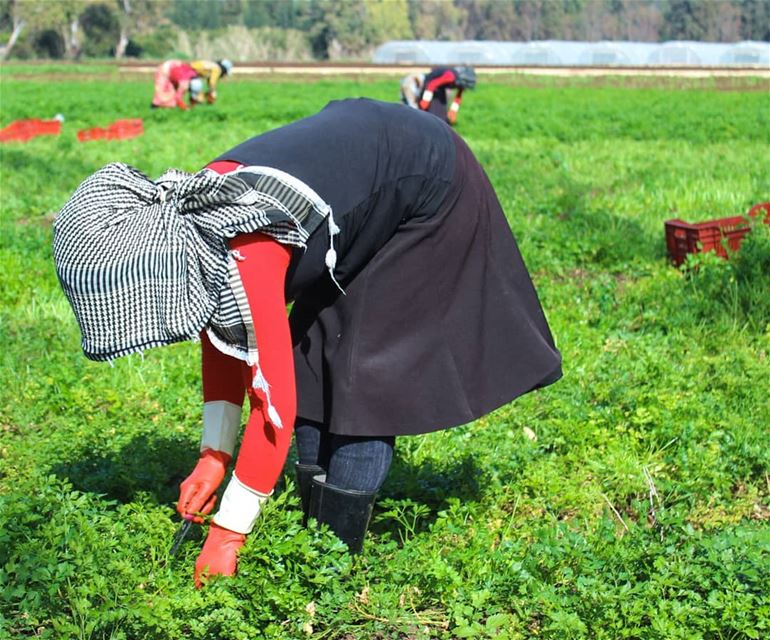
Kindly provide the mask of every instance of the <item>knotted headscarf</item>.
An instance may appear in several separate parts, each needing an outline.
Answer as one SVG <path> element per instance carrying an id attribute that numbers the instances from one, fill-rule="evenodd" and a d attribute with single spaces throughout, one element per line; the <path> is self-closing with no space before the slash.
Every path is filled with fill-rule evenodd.
<path id="1" fill-rule="evenodd" d="M 327 204 L 305 184 L 283 172 L 265 167 L 246 167 L 225 176 L 206 169 L 194 174 L 169 169 L 155 182 L 128 164 L 111 163 L 84 180 L 55 218 L 53 254 L 59 279 L 80 326 L 84 353 L 92 360 L 108 360 L 156 346 L 197 338 L 205 327 L 218 349 L 258 366 L 254 384 L 261 387 L 257 346 L 242 284 L 227 241 L 238 234 L 259 231 L 286 245 L 304 246 L 309 235 L 328 217 L 330 234 L 337 231 Z"/>

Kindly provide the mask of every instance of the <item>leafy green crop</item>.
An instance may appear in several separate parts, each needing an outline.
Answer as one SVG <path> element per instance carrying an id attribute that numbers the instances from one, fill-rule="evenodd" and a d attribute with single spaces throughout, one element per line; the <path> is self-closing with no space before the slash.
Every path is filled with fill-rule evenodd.
<path id="1" fill-rule="evenodd" d="M 172 559 L 168 554 L 177 524 L 173 509 L 178 486 L 196 460 L 200 406 L 199 353 L 194 344 L 179 344 L 104 366 L 84 360 L 76 326 L 51 263 L 51 218 L 82 179 L 108 161 L 126 161 L 154 177 L 170 166 L 193 171 L 246 137 L 313 113 L 330 100 L 354 95 L 396 100 L 396 79 L 226 80 L 216 106 L 186 112 L 149 110 L 152 84 L 84 68 L 62 79 L 50 68 L 24 69 L 23 77 L 3 67 L 0 126 L 22 117 L 66 116 L 62 135 L 0 146 L 0 345 L 0 638 L 159 639 L 367 639 L 546 638 L 735 640 L 770 636 L 770 404 L 767 400 L 770 337 L 770 232 L 758 226 L 730 262 L 700 254 L 679 271 L 666 260 L 663 221 L 674 216 L 693 221 L 744 213 L 753 203 L 770 200 L 770 173 L 767 169 L 770 103 L 767 93 L 587 86 L 583 81 L 528 87 L 515 80 L 486 77 L 464 99 L 458 127 L 491 177 L 534 279 L 564 358 L 565 378 L 469 425 L 416 438 L 401 438 L 362 555 L 351 559 L 334 535 L 312 524 L 305 529 L 291 481 L 267 509 L 241 555 L 238 576 L 194 590 L 191 571 L 203 537 L 199 528 Z M 76 130 L 141 115 L 147 132 L 133 140 L 79 144 Z"/>

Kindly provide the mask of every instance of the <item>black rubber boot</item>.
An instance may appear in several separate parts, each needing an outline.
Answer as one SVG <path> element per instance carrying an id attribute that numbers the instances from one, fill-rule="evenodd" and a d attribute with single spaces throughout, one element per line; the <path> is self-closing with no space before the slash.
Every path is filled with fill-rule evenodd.
<path id="1" fill-rule="evenodd" d="M 300 497 L 302 510 L 304 515 L 302 523 L 306 524 L 309 512 L 311 491 L 312 482 L 314 477 L 325 473 L 323 468 L 314 464 L 304 464 L 296 463 L 295 468 L 297 487 L 298 492 Z"/>
<path id="2" fill-rule="evenodd" d="M 368 528 L 376 493 L 341 489 L 325 482 L 326 475 L 318 475 L 313 478 L 311 493 L 309 516 L 315 518 L 318 522 L 327 524 L 340 539 L 347 544 L 351 553 L 356 554 L 362 550 L 365 534 Z"/>

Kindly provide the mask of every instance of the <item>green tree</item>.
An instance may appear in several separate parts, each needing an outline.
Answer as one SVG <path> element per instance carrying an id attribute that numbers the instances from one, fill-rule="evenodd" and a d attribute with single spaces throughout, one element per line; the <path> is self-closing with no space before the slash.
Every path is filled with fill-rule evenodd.
<path id="1" fill-rule="evenodd" d="M 561 0 L 555 1 L 541 0 L 542 31 L 539 37 L 543 39 L 575 39 L 579 21 L 579 17 L 583 9 L 583 0 Z"/>
<path id="2" fill-rule="evenodd" d="M 409 20 L 409 10 L 406 0 L 365 0 L 364 42 L 367 46 L 376 46 L 390 40 L 411 39 L 414 35 Z"/>
<path id="3" fill-rule="evenodd" d="M 218 0 L 221 4 L 220 13 L 220 22 L 221 26 L 229 26 L 242 24 L 243 18 L 243 9 L 242 0 Z"/>
<path id="4" fill-rule="evenodd" d="M 415 37 L 419 39 L 438 40 L 459 40 L 464 39 L 467 10 L 454 4 L 443 0 L 408 0 L 410 20 Z"/>
<path id="5" fill-rule="evenodd" d="M 662 15 L 659 5 L 659 0 L 613 0 L 611 7 L 618 24 L 616 39 L 625 39 L 633 41 L 656 42 L 660 40 L 660 32 L 662 21 Z"/>
<path id="6" fill-rule="evenodd" d="M 255 28 L 269 26 L 273 26 L 272 17 L 269 7 L 269 3 L 264 0 L 246 0 L 244 7 L 243 21 L 245 26 L 249 28 Z"/>
<path id="7" fill-rule="evenodd" d="M 120 31 L 120 24 L 118 18 L 109 6 L 100 3 L 87 6 L 79 18 L 81 27 L 85 35 L 83 47 L 83 51 L 87 56 L 102 57 L 112 55 L 118 42 Z"/>
<path id="8" fill-rule="evenodd" d="M 740 0 L 739 4 L 740 12 L 740 34 L 743 39 L 749 40 L 770 41 L 770 2 L 767 0 Z"/>
<path id="9" fill-rule="evenodd" d="M 740 38 L 741 26 L 741 8 L 739 0 L 703 0 L 694 4 L 693 19 L 691 23 L 693 27 L 690 31 L 683 34 L 682 39 L 695 39 L 705 41 L 721 41 L 734 42 Z M 765 0 L 764 5 L 766 19 L 769 13 L 770 6 Z M 758 24 L 763 23 L 759 14 L 753 17 L 758 20 Z"/>
<path id="10" fill-rule="evenodd" d="M 7 42 L 0 46 L 0 60 L 6 59 L 10 54 L 23 31 L 26 25 L 26 21 L 19 10 L 19 6 L 17 0 L 3 0 L 0 4 L 0 30 L 11 32 Z"/>
<path id="11" fill-rule="evenodd" d="M 65 56 L 71 58 L 79 56 L 81 52 L 81 38 L 80 17 L 83 12 L 90 4 L 94 4 L 94 0 L 58 0 L 51 2 L 44 0 L 16 0 L 14 4 L 19 18 L 28 25 L 30 32 L 35 33 L 48 29 L 54 29 L 59 33 L 65 45 Z"/>
<path id="12" fill-rule="evenodd" d="M 222 12 L 223 4 L 218 0 L 173 0 L 169 16 L 173 22 L 183 28 L 190 29 L 215 29 L 220 27 L 222 23 Z"/>
<path id="13" fill-rule="evenodd" d="M 409 21 L 409 8 L 406 0 L 313 0 L 304 7 L 303 20 L 310 34 L 314 54 L 323 59 L 340 59 L 358 56 L 384 41 L 392 39 L 407 39 L 414 36 Z"/>
<path id="14" fill-rule="evenodd" d="M 709 15 L 713 10 L 714 4 L 705 0 L 669 0 L 663 15 L 663 22 L 660 36 L 664 40 L 703 40 L 707 38 L 708 32 Z"/>
<path id="15" fill-rule="evenodd" d="M 519 16 L 516 10 L 516 3 L 512 0 L 459 0 L 458 5 L 464 9 L 466 14 L 464 37 L 469 39 L 488 40 L 517 40 L 522 39 L 522 35 Z"/>
<path id="16" fill-rule="evenodd" d="M 35 52 L 38 56 L 51 59 L 58 59 L 63 58 L 66 51 L 65 43 L 60 33 L 54 29 L 45 29 L 36 33 L 33 44 Z"/>
<path id="17" fill-rule="evenodd" d="M 359 52 L 364 48 L 365 42 L 363 33 L 366 13 L 364 0 L 348 0 L 340 3 L 335 0 L 311 0 L 306 18 L 312 25 L 309 30 L 314 54 L 321 59 L 336 59 L 349 57 Z"/>
<path id="18" fill-rule="evenodd" d="M 276 26 L 282 28 L 297 28 L 305 5 L 307 4 L 307 0 L 269 0 L 268 5 L 272 21 L 272 26 Z"/>
<path id="19" fill-rule="evenodd" d="M 125 55 L 131 39 L 139 35 L 154 32 L 164 21 L 164 16 L 170 8 L 170 0 L 115 0 L 118 8 L 118 15 L 120 30 L 118 41 L 115 47 L 115 58 L 121 58 Z"/>

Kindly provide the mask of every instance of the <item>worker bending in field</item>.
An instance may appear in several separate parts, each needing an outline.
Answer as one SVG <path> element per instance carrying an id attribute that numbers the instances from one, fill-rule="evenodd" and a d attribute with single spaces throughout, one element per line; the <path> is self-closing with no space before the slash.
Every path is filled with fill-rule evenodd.
<path id="1" fill-rule="evenodd" d="M 403 79 L 401 85 L 402 101 L 410 106 L 432 113 L 452 124 L 456 123 L 464 89 L 474 89 L 476 82 L 476 76 L 473 68 L 466 66 L 451 67 L 447 66 L 434 67 L 427 75 L 417 74 L 410 74 Z M 451 91 L 455 91 L 450 102 L 449 100 Z"/>
<path id="2" fill-rule="evenodd" d="M 156 71 L 153 100 L 151 104 L 152 108 L 171 108 L 178 107 L 186 111 L 188 107 L 185 101 L 185 94 L 190 91 L 190 103 L 194 104 L 197 100 L 203 84 L 198 78 L 196 71 L 187 63 L 180 60 L 168 60 L 161 64 Z"/>
<path id="3" fill-rule="evenodd" d="M 489 180 L 464 141 L 436 117 L 397 105 L 364 99 L 333 101 L 317 114 L 250 139 L 222 154 L 195 175 L 171 169 L 154 181 L 125 164 L 110 164 L 83 181 L 54 222 L 54 256 L 58 276 L 79 323 L 86 357 L 105 361 L 151 347 L 200 337 L 202 350 L 203 428 L 198 464 L 182 484 L 177 508 L 182 517 L 200 522 L 212 510 L 238 441 L 244 395 L 249 399 L 249 415 L 234 468 L 196 564 L 196 583 L 205 574 L 234 574 L 239 551 L 281 475 L 294 430 L 298 454 L 297 483 L 305 515 L 327 524 L 355 553 L 361 549 L 376 494 L 389 472 L 396 438 L 466 424 L 523 394 L 558 380 L 562 363 L 518 247 Z M 286 302 L 295 303 L 287 320 Z"/>
<path id="4" fill-rule="evenodd" d="M 212 105 L 216 101 L 217 97 L 217 85 L 220 80 L 230 75 L 233 65 L 230 60 L 224 59 L 219 61 L 197 60 L 191 63 L 192 68 L 202 80 L 206 82 L 206 87 L 205 91 L 196 96 L 195 102 L 201 103 L 205 101 Z"/>

